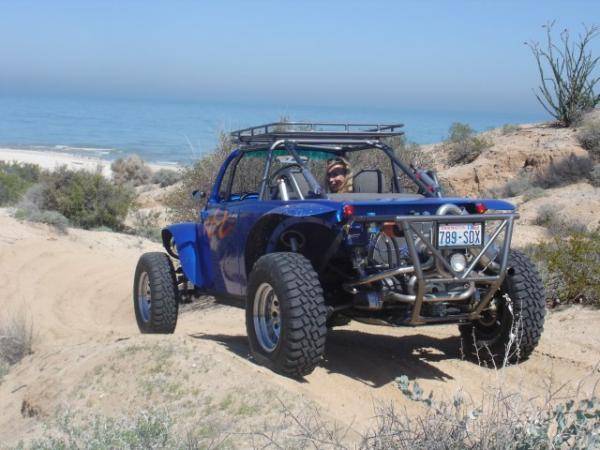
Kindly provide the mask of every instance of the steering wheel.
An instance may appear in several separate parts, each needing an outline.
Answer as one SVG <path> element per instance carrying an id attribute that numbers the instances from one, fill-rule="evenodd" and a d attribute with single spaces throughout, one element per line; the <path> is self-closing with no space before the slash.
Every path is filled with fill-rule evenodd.
<path id="1" fill-rule="evenodd" d="M 240 201 L 244 200 L 248 197 L 252 195 L 258 195 L 258 193 L 256 192 L 242 192 L 240 195 L 239 199 Z"/>
<path id="2" fill-rule="evenodd" d="M 283 174 L 293 168 L 297 168 L 301 170 L 302 170 L 302 166 L 300 164 L 296 163 L 290 163 L 278 169 L 270 176 L 268 185 L 270 188 L 275 186 L 275 181 L 277 177 Z"/>

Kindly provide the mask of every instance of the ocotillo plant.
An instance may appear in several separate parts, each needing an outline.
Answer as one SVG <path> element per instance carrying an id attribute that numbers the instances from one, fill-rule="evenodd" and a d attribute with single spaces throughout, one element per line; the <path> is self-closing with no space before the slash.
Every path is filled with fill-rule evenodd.
<path id="1" fill-rule="evenodd" d="M 541 82 L 535 95 L 545 109 L 549 113 L 562 125 L 569 126 L 585 111 L 593 108 L 600 103 L 600 94 L 595 93 L 594 88 L 600 77 L 593 75 L 600 57 L 594 56 L 589 48 L 589 44 L 600 32 L 599 26 L 584 27 L 584 32 L 580 34 L 576 42 L 572 42 L 569 31 L 565 29 L 559 35 L 560 43 L 556 43 L 552 35 L 553 21 L 544 26 L 546 30 L 546 43 L 543 48 L 538 42 L 527 42 L 536 60 Z"/>

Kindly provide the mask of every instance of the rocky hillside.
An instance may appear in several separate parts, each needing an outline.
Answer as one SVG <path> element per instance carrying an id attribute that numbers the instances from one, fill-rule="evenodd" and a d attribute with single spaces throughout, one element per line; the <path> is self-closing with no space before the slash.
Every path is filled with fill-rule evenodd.
<path id="1" fill-rule="evenodd" d="M 581 147 L 576 138 L 577 129 L 571 128 L 558 128 L 544 124 L 532 124 L 513 127 L 505 131 L 501 128 L 482 133 L 480 136 L 490 142 L 491 146 L 483 151 L 472 163 L 452 166 L 448 165 L 448 152 L 444 142 L 425 147 L 425 151 L 432 155 L 441 179 L 458 195 L 475 195 L 480 196 L 500 189 L 508 182 L 523 173 L 538 171 L 553 163 L 560 161 L 573 155 L 577 157 L 588 157 L 588 152 Z"/>

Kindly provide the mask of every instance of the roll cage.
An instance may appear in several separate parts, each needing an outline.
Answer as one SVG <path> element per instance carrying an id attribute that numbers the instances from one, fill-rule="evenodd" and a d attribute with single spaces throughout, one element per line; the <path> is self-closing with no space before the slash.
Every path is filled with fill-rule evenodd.
<path id="1" fill-rule="evenodd" d="M 407 176 L 419 188 L 419 192 L 428 197 L 441 197 L 441 191 L 436 179 L 425 172 L 408 165 L 396 157 L 393 148 L 384 141 L 393 137 L 404 135 L 404 131 L 398 131 L 404 124 L 368 124 L 346 123 L 288 122 L 275 122 L 234 131 L 229 134 L 238 147 L 238 151 L 242 153 L 267 150 L 266 162 L 263 171 L 258 198 L 263 200 L 267 197 L 269 177 L 275 150 L 285 149 L 298 165 L 311 190 L 311 198 L 326 198 L 326 192 L 299 154 L 297 150 L 318 150 L 330 153 L 334 156 L 345 156 L 347 153 L 375 148 L 384 152 L 391 162 L 393 186 L 395 192 L 401 192 L 399 170 Z"/>

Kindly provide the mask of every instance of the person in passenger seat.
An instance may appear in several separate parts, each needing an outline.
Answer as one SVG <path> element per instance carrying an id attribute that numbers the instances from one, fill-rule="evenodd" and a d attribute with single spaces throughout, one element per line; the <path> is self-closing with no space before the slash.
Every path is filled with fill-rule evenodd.
<path id="1" fill-rule="evenodd" d="M 353 192 L 352 181 L 352 173 L 351 166 L 348 160 L 340 156 L 327 161 L 326 176 L 326 182 L 330 193 L 348 193 Z"/>

